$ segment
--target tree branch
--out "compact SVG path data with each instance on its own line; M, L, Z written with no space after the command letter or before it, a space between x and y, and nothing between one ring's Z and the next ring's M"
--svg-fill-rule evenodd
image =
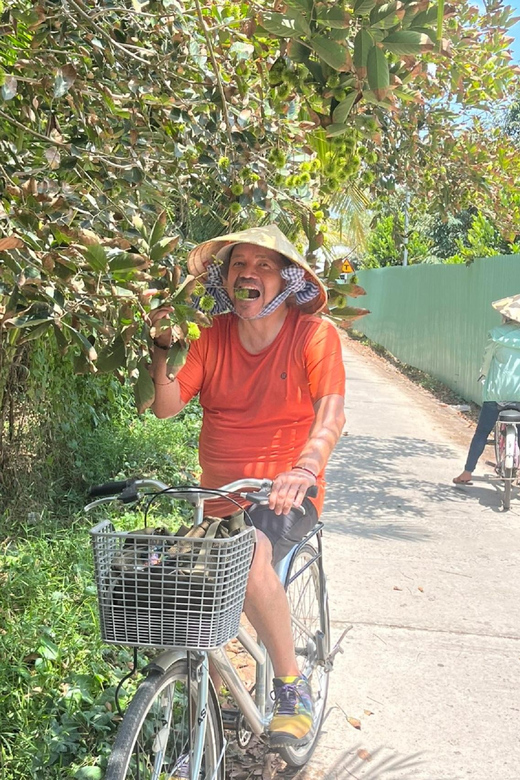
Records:
M74 8L82 17L86 19L89 23L101 36L110 41L113 46L123 52L129 57L143 64L149 65L149 61L137 56L124 45L116 41L95 22L93 20L90 15L86 12L79 2L75 2L75 0L69 0L70 6Z
M218 87L222 102L222 111L225 123L231 154L235 159L235 152L233 143L231 126L229 120L227 103L218 65L215 55L211 39L203 17L199 0L195 0L198 18L203 31L206 43L217 81Z

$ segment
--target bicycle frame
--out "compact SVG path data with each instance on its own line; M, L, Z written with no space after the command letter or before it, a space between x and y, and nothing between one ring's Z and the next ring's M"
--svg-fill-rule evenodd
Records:
M270 690L268 682L272 676L270 660L262 644L257 642L242 625L236 638L256 662L256 675L254 695L249 692L239 674L229 659L224 646L210 651L193 652L189 654L195 662L198 687L198 707L194 719L194 731L190 751L190 780L197 780L200 774L206 730L205 714L207 710L209 679L210 675L208 659L214 666L216 671L222 678L253 733L257 736L262 736L269 722L268 697ZM288 583L292 582L316 560L321 560L322 556L321 530L324 524L318 523L312 530L275 568L281 581L285 583L292 563L301 548L312 539L316 538L316 556L294 575ZM162 653L147 666L146 670L157 668L164 671L175 661L187 655L185 651L166 650ZM322 566L320 566L321 592L325 594L325 579ZM227 744L224 739L224 753ZM322 657L322 662L326 664L326 659Z
M163 651L146 666L145 672L156 670L164 672L177 660L187 657L189 673L197 681L197 710L189 716L194 725L189 747L190 759L190 780L199 778L202 765L205 741L210 679L209 660L224 681L253 733L258 736L263 734L269 721L268 708L272 667L265 648L252 637L244 627L240 627L237 639L256 662L256 681L253 696L248 690L227 655L224 646L211 650L189 651L181 649L171 649ZM286 556L275 568L282 583L289 585L313 563L319 561L320 592L325 599L326 581L321 563L322 555L321 530L324 524L318 523ZM222 491L236 493L248 487L262 490L270 481L250 479L233 482L212 495L210 491L205 491L205 495L201 495L197 487L171 489L171 496L189 501L193 505L195 526L203 521L205 501L222 496ZM316 555L286 582L291 565L299 552L311 539L315 540ZM159 480L145 479L135 481L135 488L152 487L168 495L170 488ZM317 653L319 661L328 671L328 660L324 656L324 649L317 640ZM114 496L105 496L89 504L85 509L89 510L94 506L114 500ZM222 760L227 744L225 739L223 749L217 764L217 770Z

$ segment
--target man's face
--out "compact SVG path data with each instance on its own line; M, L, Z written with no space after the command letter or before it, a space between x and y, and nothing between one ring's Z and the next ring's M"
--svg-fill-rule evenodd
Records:
M273 250L245 243L236 246L232 249L227 276L224 282L225 288L234 305L236 311L243 319L249 319L254 317L284 289L285 283L280 273L285 264L280 254Z

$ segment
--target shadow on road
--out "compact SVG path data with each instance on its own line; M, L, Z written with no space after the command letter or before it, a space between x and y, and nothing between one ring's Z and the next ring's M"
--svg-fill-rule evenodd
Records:
M432 505L442 505L442 511L461 511L468 496L454 489L452 483L435 481L440 462L454 459L455 453L450 447L407 437L379 438L363 436L348 436L340 439L327 467L327 482L326 523L329 530L368 538L389 539L405 541L424 541L431 537L430 531L411 522L431 516ZM480 502L492 507L498 502L495 492L488 490L486 495L479 496Z
M299 770L291 770L288 766L282 776L296 780L348 780L348 778L364 780L416 780L418 770L423 762L420 752L409 756L396 756L395 753L388 755L388 750L381 748L370 752L360 746L342 751L330 766L316 770L303 768Z
M504 513L502 501L504 487L502 481L495 477L490 475L479 477L473 477L471 485L461 485L453 486L460 496L460 501L478 501L479 505L490 509L495 513ZM511 510L520 509L520 492L517 486L513 486Z
M370 752L361 745L352 745L346 750L337 752L335 757L329 765L325 767L321 761L319 769L305 765L299 768L288 766L277 754L271 753L266 745L261 743L257 738L253 738L252 742L245 751L240 751L233 742L229 747L226 770L226 777L236 780L250 780L257 777L261 780L343 780L408 780L417 780L419 770L424 763L421 753L416 753L409 756L399 756L391 749L382 747Z

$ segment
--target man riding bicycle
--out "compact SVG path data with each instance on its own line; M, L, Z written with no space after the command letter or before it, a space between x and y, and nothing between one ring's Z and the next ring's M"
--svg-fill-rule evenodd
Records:
M244 611L270 655L274 670L275 704L269 732L270 747L302 746L311 738L312 706L308 683L301 675L295 658L288 601L273 567L315 525L324 503L324 468L344 426L344 373L339 335L331 324L313 315L326 307L326 288L306 262L276 226L253 228L213 239L194 248L187 259L190 272L204 282L207 291L215 300L213 324L191 345L185 364L174 377L167 373L167 352L172 336L165 322L169 310L163 308L152 312L150 320L156 331L150 371L155 385L154 413L161 419L175 415L198 393L204 413L198 452L202 469L201 485L211 488L245 477L273 479L269 506L248 509L257 531L257 543L247 587ZM212 513L220 517L229 514L229 504L223 500ZM317 484L317 499L306 498L307 489ZM305 515L294 509L303 506Z

